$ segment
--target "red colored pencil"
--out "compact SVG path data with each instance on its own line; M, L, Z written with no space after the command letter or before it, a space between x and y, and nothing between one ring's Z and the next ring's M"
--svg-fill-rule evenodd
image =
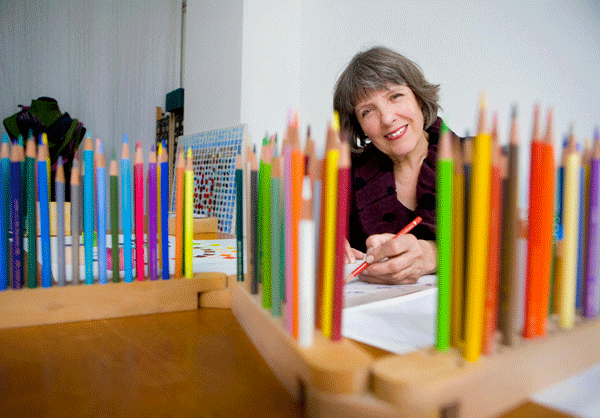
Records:
M349 144L344 135L341 135L340 150L340 156L338 162L338 182L337 205L336 228L336 245L334 265L334 281L333 304L332 329L331 339L336 342L342 338L342 332L343 287L345 283L344 276L344 262L345 244L348 234L348 228L350 181L350 171L351 165Z
M416 226L422 221L422 217L418 216L408 224L391 239L396 238L401 235L407 234ZM356 277L370 265L365 261L360 265L346 277L345 282L347 282L353 278Z

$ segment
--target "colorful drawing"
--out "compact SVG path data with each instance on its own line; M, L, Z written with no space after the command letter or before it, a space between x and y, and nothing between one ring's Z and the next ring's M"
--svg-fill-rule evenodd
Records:
M219 232L230 233L235 233L235 202L236 196L235 173L235 158L243 149L242 145L246 136L246 124L208 131L180 137L176 153L191 148L193 157L194 175L194 214L217 218ZM176 178L174 178L172 188L173 192L170 205L171 211L175 211L175 204Z

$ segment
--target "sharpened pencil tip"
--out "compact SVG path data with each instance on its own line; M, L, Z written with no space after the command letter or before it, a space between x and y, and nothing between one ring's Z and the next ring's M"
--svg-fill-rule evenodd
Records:
M7 143L9 142L9 138L7 133L5 133L3 134L2 143Z
M128 143L128 139L127 134L124 134L123 137L123 143L126 144Z
M334 131L339 131L340 127L339 115L338 111L334 111L333 114L333 116L331 122L331 126Z

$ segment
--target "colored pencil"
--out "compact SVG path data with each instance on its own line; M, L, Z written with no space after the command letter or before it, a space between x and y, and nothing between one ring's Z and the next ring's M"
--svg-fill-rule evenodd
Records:
M576 309L581 311L583 304L583 296L585 289L585 255L587 251L587 211L588 199L589 173L591 153L590 143L589 139L585 139L584 144L584 149L581 155L579 205L579 218L578 241L577 270L576 303Z
M145 281L144 250L144 165L141 141L137 141L136 150L134 156L134 172L135 194L135 241L136 263L136 273L138 281Z
M117 283L120 281L120 268L119 245L119 238L118 193L118 171L117 164L114 153L109 167L110 191L110 204L111 234L112 275L112 282Z
M281 199L281 191L282 157L278 155L272 161L271 192L271 228L272 264L272 298L271 311L273 316L280 317L282 313L281 307L283 300L283 292L282 285L284 271L282 267L282 254L284 250L282 239L283 217L283 205Z
M72 284L77 286L80 282L80 243L79 245L80 237L81 207L81 185L78 162L77 158L74 158L71 173L70 183L71 191L70 195L71 199L71 241L72 259L71 268Z
M50 225L49 204L50 192L47 179L48 173L47 167L48 163L48 146L42 142L38 149L38 157L37 161L38 173L38 189L40 209L40 228L41 240L42 268L42 287L52 287L51 257L50 234Z
M170 277L169 260L168 250L169 246L168 235L169 237L168 212L169 190L169 183L168 152L165 141L163 139L162 148L162 157L160 161L160 167L161 177L160 181L161 197L160 215L161 221L161 231L162 267L162 279L167 281Z
M290 132L294 124L292 111L289 111L288 116L287 132L282 145L282 151L284 160L283 165L284 166L282 175L283 179L282 195L283 197L283 245L284 249L283 253L284 273L284 290L286 329L290 335L294 335L295 322L293 296L293 278L292 241L292 216L291 212L292 202L292 169L291 165L292 159L292 146L290 138L294 133Z
M460 138L454 137L452 140L454 167L453 190L453 218L452 222L453 226L452 230L453 235L452 256L452 285L451 318L451 342L452 346L458 348L462 346L464 325L463 322L463 309L464 257L465 252L464 249L465 235L464 228L465 216L464 212L465 208L464 196L465 190L465 182L463 160L462 144Z
M452 281L451 259L452 255L452 237L453 203L452 199L453 191L454 163L452 156L452 147L449 130L445 123L442 123L441 135L438 146L437 177L437 256L438 261L437 265L438 287L436 349L440 351L446 350L450 345L450 332Z
M589 186L588 219L587 242L587 253L585 254L586 264L585 289L583 301L583 315L587 318L593 318L598 315L599 305L599 296L598 275L600 268L598 257L600 250L600 219L594 215L599 213L600 209L600 134L596 129L593 143L590 163Z
M292 126L288 130L291 149L291 231L291 245L292 273L291 277L292 283L292 295L293 329L292 336L297 339L299 335L299 240L299 226L302 209L302 185L305 172L305 158L301 148L298 125L298 115L295 111Z
M56 281L58 286L63 286L66 284L65 247L65 217L64 213L65 193L65 176L62 157L59 155L55 178L56 213L57 248L57 260Z
M337 203L335 242L335 253L334 268L332 325L331 340L337 341L341 340L342 336L343 289L345 284L344 267L345 242L348 237L349 197L351 191L350 184L351 170L350 148L348 140L345 136L341 138L339 149L338 172Z
M308 347L312 345L314 332L315 298L314 295L315 285L316 263L315 261L316 255L314 244L315 240L315 227L312 214L313 203L312 200L312 183L309 176L304 176L302 190L302 199L301 218L298 229L299 233L299 291L299 309L298 320L299 324L298 337L298 342L301 347Z
M22 163L24 163L24 153L23 146L17 142L13 142L11 149L11 191L12 193L10 214L12 235L13 239L12 244L12 285L13 289L18 289L22 288L24 282L23 259L23 231L22 218L23 214L22 201Z
M236 195L236 240L237 248L236 246L237 254L236 260L237 266L237 273L236 277L238 282L244 281L244 254L243 209L243 168L242 157L241 152L237 154L235 162L235 173Z
M398 232L394 235L392 239L397 238L398 236L407 234L416 226L422 221L422 217L418 216ZM357 276L371 264L366 262L361 263L358 267L349 274L346 279L346 282Z
M36 192L36 160L37 156L36 145L34 136L30 136L26 145L25 170L25 204L27 215L27 261L26 272L28 287L33 288L37 287L37 215Z
M471 193L469 212L469 245L467 262L468 268L466 285L467 289L467 301L465 346L463 352L463 356L467 361L475 362L479 357L482 345L484 294L487 272L489 236L489 212L491 153L491 136L486 130L485 115L486 109L485 96L481 95L480 102L478 130L473 142L472 176L470 185Z
M259 181L261 184L260 198L261 212L261 231L260 235L261 241L261 253L262 300L263 308L270 310L272 303L272 273L271 269L272 265L271 238L271 193L270 188L272 168L273 141L267 145L263 147L263 157L261 160L263 168Z
M157 255L158 257L157 244L157 175L157 168L156 151L153 144L149 155L148 166L148 219L147 223L148 227L147 239L148 247L148 273L150 280L157 280L158 276Z
M176 164L176 189L175 212L175 257L174 274L176 278L181 278L183 270L183 262L184 230L184 181L185 163L184 152L183 147L179 152L178 158Z
M193 279L193 187L194 177L191 148L188 148L184 178L184 203L185 201L184 216L185 239L184 246L184 261L185 265L184 272L186 279Z
M502 344L507 345L513 345L516 333L515 316L518 280L517 247L519 224L518 206L519 184L519 151L518 120L517 107L513 106L510 125L508 165L506 187L503 192L502 225L501 263L500 268L499 299L498 326L502 334Z
M4 132L0 152L0 290L7 290L10 274L9 233L10 225L9 227L10 203L11 198L10 189L10 145L8 135Z
M551 306L549 310L549 314L554 313L558 314L560 299L559 295L561 291L561 280L560 276L563 270L564 236L564 214L563 203L565 175L565 164L567 152L568 136L563 142L561 146L562 153L559 167L557 173L557 195L555 225L555 249L553 269L554 270L552 286L552 290L550 296L550 300Z
M258 231L257 227L258 213L258 163L255 149L252 150L250 163L251 167L250 172L250 216L251 220L250 225L251 245L251 259L252 271L250 289L251 294L258 294Z
M123 210L122 220L123 236L124 272L124 282L128 283L133 281L132 238L132 207L131 184L131 164L127 137L126 133L123 138L121 161L121 192L122 198L121 203Z
M545 336L550 287L553 244L554 222L554 198L555 172L552 121L552 111L548 112L546 135L543 142L536 138L532 141L530 196L528 238L527 277L526 287L524 336L528 338Z
M463 211L464 215L463 230L464 236L463 240L464 244L463 249L463 269L462 294L460 301L462 310L461 315L462 320L461 325L461 331L460 338L463 343L466 337L467 297L467 286L469 265L468 262L468 255L470 243L469 240L470 216L471 194L472 161L473 157L473 138L466 135L463 144L463 164L464 186L464 206Z
M106 192L107 188L106 181L106 169L103 145L101 141L98 141L99 145L98 148L96 172L97 184L97 204L98 206L97 217L98 264L99 284L107 284L107 246L106 242L107 226L106 221L107 217L106 198Z
M162 201L161 197L162 179L162 164L163 152L162 141L160 141L157 146L156 159L156 202L157 200L156 211L157 215L156 220L156 226L157 236L156 240L157 244L157 269L161 270L162 262L162 236L161 238L162 230Z
M338 163L340 155L339 148L339 116L335 111L328 129L327 134L324 175L325 179L325 187L324 191L325 197L324 204L322 204L324 232L321 257L323 257L323 269L320 273L322 277L321 325L322 334L327 338L331 338L332 334L334 277L334 271L335 249L336 241L335 237L336 229L338 174Z
M85 143L83 155L84 159L84 173L83 196L83 216L84 238L85 264L85 284L90 285L94 283L93 266L93 247L94 227L95 223L94 218L94 181L93 162L94 156L92 139L88 136Z
M580 156L576 149L573 131L571 127L567 149L564 173L564 192L563 199L564 217L563 221L564 233L564 249L562 270L560 287L559 310L559 323L562 328L566 329L570 329L574 326L575 312L576 280L577 268L577 241L579 217L579 212L578 207L579 203L580 173Z

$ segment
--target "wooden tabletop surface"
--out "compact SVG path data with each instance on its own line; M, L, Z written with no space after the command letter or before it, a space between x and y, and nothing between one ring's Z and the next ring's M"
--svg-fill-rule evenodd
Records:
M21 417L96 417L140 416L252 417L293 417L302 415L298 405L277 380L242 329L229 309L200 309L192 311L0 330L0 416ZM539 416L550 417L569 417L531 403L527 403L503 416L506 418Z

